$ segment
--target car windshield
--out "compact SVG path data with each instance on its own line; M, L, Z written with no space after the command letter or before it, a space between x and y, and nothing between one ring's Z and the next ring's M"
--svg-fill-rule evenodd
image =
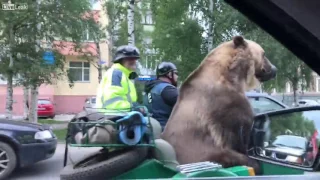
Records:
M49 105L47 104L52 104L51 101L47 100L38 100L38 104Z
M55 134L58 142L70 142L79 137L86 137L86 143L91 142L90 136L97 141L109 139L121 143L131 134L132 128L125 128L116 121L115 128L116 138L104 136L104 129L109 131L109 126L80 126L73 129L69 123L79 119L84 114L95 120L107 121L100 117L103 108L116 110L116 114L125 109L140 111L144 114L160 118L162 129L165 130L166 121L175 116L170 116L173 107L186 108L181 114L181 121L187 116L195 122L180 123L191 129L211 129L210 133L215 141L206 136L201 143L208 142L223 145L227 143L218 141L239 142L233 139L236 131L245 125L242 123L236 128L230 127L239 122L237 118L251 113L248 103L242 96L244 89L249 91L255 88L262 93L256 97L247 97L255 113L263 113L286 108L292 105L299 105L299 100L320 99L320 76L281 43L244 15L222 0L59 0L2 0L0 12L0 118L44 124L50 124L48 132L38 135ZM59 143L56 150L48 140L48 148L37 148L39 153L29 150L12 148L18 152L12 166L0 158L0 179L59 179L65 146ZM71 154L77 156L69 169L68 179L89 179L91 175L96 176L91 167L107 160L107 156L83 159L87 155L85 151L70 150ZM19 135L17 142L35 145L45 142L36 138L35 131L26 135ZM229 123L210 128L201 120L217 117L228 119L233 114ZM301 139L279 137L274 143L302 148ZM311 128L320 130L320 123L302 125L291 121L280 128L292 125L292 131ZM159 64L165 61L173 62L179 72L163 66L163 71L159 70ZM150 125L140 129L143 143L148 138ZM99 168L111 168L109 175L120 171L112 168L110 164L98 166L94 171L107 172ZM188 148L201 148L182 141L185 152L202 152ZM140 167L129 162L130 158L124 160L120 167L129 172L125 166ZM292 23L280 23L276 26L269 26L274 32L280 32L280 26ZM44 161L25 170L19 166L40 161ZM306 40L301 46L316 47L316 43ZM226 47L218 53L211 53L218 47ZM163 81L170 83L168 87L156 84ZM86 146L82 140L77 139L77 146ZM137 106L148 104L156 104L144 109ZM183 106L179 104L182 98L189 99ZM183 130L179 123L171 123L180 127L168 129ZM243 5L245 0L229 0ZM229 146L233 150L237 151L242 147ZM139 137L135 136L127 141L133 142ZM240 108L249 109L250 113L243 112ZM228 121L219 119L216 123L224 123ZM189 137L176 132L179 137ZM187 156L177 154L178 159ZM265 18L263 22L268 22L272 19ZM146 125L137 122L134 126ZM4 178L2 174L13 174ZM320 0L301 1L306 3ZM198 131L189 134L197 136ZM277 0L269 0L274 5ZM302 22L298 28L304 29ZM319 114L309 114L316 118ZM252 120L251 116L242 119ZM247 127L244 135L250 132ZM300 11L290 7L293 12ZM23 145L18 146L22 148L30 148ZM318 23L314 23L309 26L314 27ZM294 33L296 29L287 29ZM154 96L145 91L154 92ZM171 143L180 141L167 140ZM300 52L298 44L295 49ZM159 107L158 111L150 109ZM52 156L53 160L45 160ZM155 83L148 81L156 79ZM270 8L269 13L275 12ZM220 46L223 42L227 46ZM105 179L118 179L114 177Z
M307 140L306 139L302 137L292 136L277 136L275 140L272 143L272 145L279 146L284 146L288 147L301 149L305 149L306 147Z

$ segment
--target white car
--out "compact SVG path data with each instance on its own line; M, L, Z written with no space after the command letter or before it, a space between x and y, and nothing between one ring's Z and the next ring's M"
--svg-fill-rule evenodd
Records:
M90 97L86 98L85 103L83 107L83 110L92 109L94 109L96 104L96 97L94 96L95 97Z

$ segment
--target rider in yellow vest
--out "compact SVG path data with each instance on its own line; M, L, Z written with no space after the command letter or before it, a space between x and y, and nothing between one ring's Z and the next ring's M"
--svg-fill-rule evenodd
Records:
M135 71L137 67L136 63L140 56L139 51L136 47L128 45L124 45L117 48L113 62L114 64L107 71L104 75L99 86L96 101L96 108L110 109L113 110L131 110L136 104L137 98L137 94L135 86L133 81L137 76Z

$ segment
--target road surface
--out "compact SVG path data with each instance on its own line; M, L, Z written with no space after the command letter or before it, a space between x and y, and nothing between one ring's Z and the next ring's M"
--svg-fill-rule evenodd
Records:
M56 151L53 157L47 160L43 161L42 161L31 166L16 170L9 179L10 180L59 180L59 174L63 167L64 152L65 146L64 144L58 144ZM98 151L101 148L69 148L70 152L70 157L73 161L77 161L85 155L87 155ZM67 163L71 163L70 161Z
M52 158L49 159L35 164L29 167L23 168L15 171L11 177L10 176L9 180L59 180L59 174L63 167L64 151L65 145L63 144L58 144L55 154ZM69 152L70 152L69 156L72 161L77 161L85 156L87 156L98 151L102 148L69 148ZM317 173L312 172L310 173L306 173L309 174L319 174ZM70 159L68 163L71 163Z

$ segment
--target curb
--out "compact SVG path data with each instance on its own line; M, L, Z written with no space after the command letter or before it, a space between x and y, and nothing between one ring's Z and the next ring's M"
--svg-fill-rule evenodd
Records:
M63 123L59 124L52 124L50 125L54 131L55 130L66 129L68 127L68 123Z

